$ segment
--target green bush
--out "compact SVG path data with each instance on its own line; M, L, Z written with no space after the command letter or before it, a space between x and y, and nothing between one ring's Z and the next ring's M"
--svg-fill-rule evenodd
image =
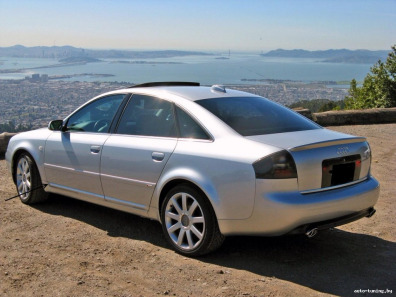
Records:
M345 109L356 109L379 108L396 107L396 45L392 45L392 50L388 55L386 62L384 63L380 60L369 70L371 71L365 78L361 87L357 86L357 82L354 78L350 84L349 95L345 99Z

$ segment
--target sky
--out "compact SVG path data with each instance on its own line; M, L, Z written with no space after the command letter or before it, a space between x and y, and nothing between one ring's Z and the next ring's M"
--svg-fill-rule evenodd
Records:
M389 50L392 45L396 44L396 0L242 0L238 1L176 0L67 0L0 0L0 48L20 44L26 46L55 46L69 45L77 47L96 49L162 49L232 51L249 51L264 52L279 48L316 50L345 48L352 49Z

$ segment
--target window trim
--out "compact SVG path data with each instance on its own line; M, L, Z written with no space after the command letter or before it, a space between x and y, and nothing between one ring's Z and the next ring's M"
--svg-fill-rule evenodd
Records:
M115 132L116 128L118 125L119 120L126 106L130 99L132 94L130 94L126 93L124 98L119 107L114 117L110 126L109 133L112 134Z
M176 117L177 118L174 106L174 102L151 94L139 93L130 93L129 96L128 100L126 100L125 104L122 109L122 110L118 115L117 121L114 125L114 129L112 133L113 134L123 136L144 137L158 138L175 139L179 139L179 135L180 135L178 126ZM176 136L161 136L147 135L131 134L117 133L121 120L128 106L133 99L134 96L139 96L137 95L150 97L165 101L171 104L171 108L173 116L175 120L174 121Z
M78 108L72 113L65 118L62 125L63 126L65 130L62 130L62 132L75 133L84 133L105 134L112 134L114 130L114 126L118 119L120 111L124 109L125 102L126 103L129 99L131 94L125 93L117 93L113 94L107 94L94 99L92 99L88 101L84 104ZM106 132L81 131L75 130L70 130L66 129L69 121L72 116L73 116L81 110L97 101L107 97L115 96L120 95L124 96L115 114L114 115L110 124L109 130Z
M120 108L117 112L115 118L116 120L111 124L110 133L117 135L124 136L142 137L159 138L176 139L184 141L195 141L210 142L214 142L214 138L212 134L199 120L184 108L173 101L149 94L143 93L130 93L129 95L120 106ZM133 99L134 95L140 95L145 96L152 97L169 102L172 106L172 111L175 121L176 129L176 137L164 136L137 135L133 134L127 134L117 133L121 120L124 114L127 107ZM176 108L179 108L194 120L194 122L208 135L208 139L191 138L187 138L181 137L179 122L179 117Z

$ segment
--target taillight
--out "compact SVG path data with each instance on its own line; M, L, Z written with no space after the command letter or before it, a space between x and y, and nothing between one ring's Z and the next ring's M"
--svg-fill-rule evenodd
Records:
M253 163L253 165L255 172L256 178L261 179L280 179L297 178L297 172L295 163L290 153L284 150L263 158Z
M364 153L362 157L362 160L366 160L369 159L369 175L371 170L372 157L372 153L371 148L368 142L366 142L368 147L366 151Z

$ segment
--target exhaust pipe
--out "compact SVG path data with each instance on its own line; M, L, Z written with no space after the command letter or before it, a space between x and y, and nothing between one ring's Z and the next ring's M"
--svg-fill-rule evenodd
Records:
M315 228L308 230L305 234L308 238L312 238L317 235L318 231L318 229L316 228Z
M369 214L365 217L369 218L373 216L376 212L377 211L373 208L370 208L369 210Z

